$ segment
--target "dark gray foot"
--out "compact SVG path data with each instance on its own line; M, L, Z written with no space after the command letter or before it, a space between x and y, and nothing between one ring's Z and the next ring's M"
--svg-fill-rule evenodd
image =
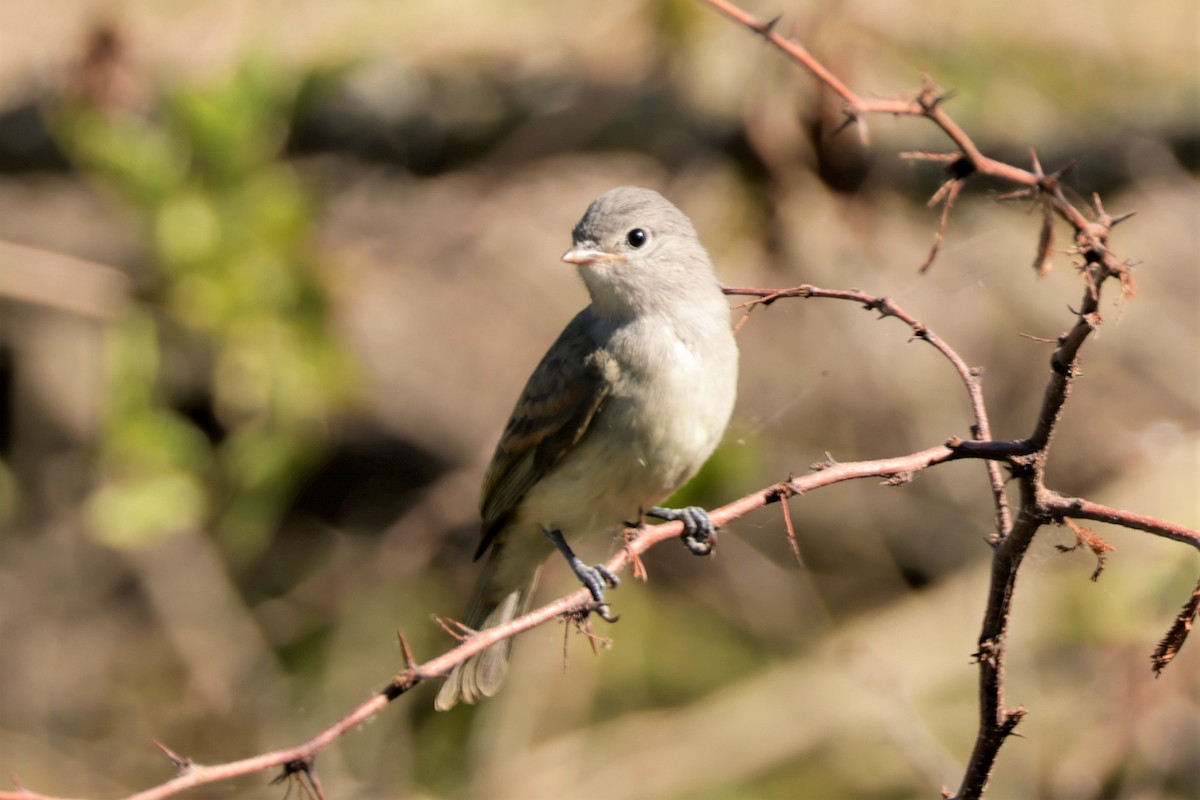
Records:
M568 545L560 531L544 529L544 533L562 554L574 573L592 596L595 605L591 609L607 622L616 622L619 617L612 614L605 599L605 587L617 588L620 582L617 576L601 564L590 566L583 563Z
M684 529L681 537L685 545L694 555L706 555L711 553L715 545L716 527L712 523L705 510L697 505L678 509L659 507L652 507L645 514L668 521L683 521Z

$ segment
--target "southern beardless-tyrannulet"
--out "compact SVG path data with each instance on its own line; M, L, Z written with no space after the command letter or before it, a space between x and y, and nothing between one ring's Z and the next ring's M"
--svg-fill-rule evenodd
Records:
M573 246L562 259L577 266L592 303L573 318L536 367L517 402L485 474L481 493L482 539L475 557L488 553L465 624L475 631L496 626L527 612L543 561L557 546L593 596L602 616L608 617L602 591L617 580L601 566L589 567L576 558L565 540L616 528L644 514L685 521L685 539L694 552L708 552L712 528L701 508L665 509L654 506L688 480L710 456L725 431L735 400L738 354L730 323L730 308L689 217L653 190L620 186L595 199L573 231ZM456 665L436 697L439 711L495 694L504 678L512 645L510 637Z

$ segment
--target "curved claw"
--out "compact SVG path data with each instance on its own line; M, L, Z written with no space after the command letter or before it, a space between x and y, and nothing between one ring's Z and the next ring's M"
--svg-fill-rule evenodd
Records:
M599 604L593 604L586 609L586 613L594 612L602 619L610 624L615 623L620 619L620 615L612 613L610 607L606 602Z
M648 510L646 514L668 521L683 521L684 529L681 537L688 550L695 555L709 555L715 546L717 528L712 523L705 509L698 506L691 506L678 509L672 509L661 507L654 507Z
M618 588L620 579L603 564L589 566L583 563L571 549L559 531L553 530L544 530L545 534L560 551L577 577L592 596L594 604L588 611L594 611L607 622L615 622L620 616L612 614L605 599L605 588Z
M587 566L580 563L572 566L578 578L589 591L597 605L606 605L604 593L606 587L616 588L619 584L619 579L602 564Z

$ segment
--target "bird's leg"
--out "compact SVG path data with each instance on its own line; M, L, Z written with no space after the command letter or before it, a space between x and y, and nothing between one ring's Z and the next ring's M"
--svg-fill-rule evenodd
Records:
M561 553L574 573L591 594L595 604L595 612L607 622L616 622L618 617L611 614L604 593L606 585L615 589L619 584L619 578L602 564L591 566L584 564L568 545L560 531L543 528L544 533Z
M715 545L716 527L709 518L706 510L698 506L692 506L676 509L655 506L646 511L647 515L668 521L683 521L684 528L681 538L689 551L696 555L706 555L712 552Z

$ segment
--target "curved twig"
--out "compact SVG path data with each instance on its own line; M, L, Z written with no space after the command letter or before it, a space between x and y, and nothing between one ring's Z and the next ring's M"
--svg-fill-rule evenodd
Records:
M973 417L971 432L974 441L983 442L992 439L991 428L982 386L982 374L979 369L970 367L954 349L925 325L902 308L890 298L874 296L857 290L824 289L806 284L787 289L775 289L744 287L723 287L726 295L753 297L752 301L742 305L749 310L759 305L768 306L779 299L792 297L840 299L859 303L867 310L879 312L880 318L893 317L903 322L913 331L914 337L930 344L950 361L966 389ZM990 459L985 462L996 512L995 523L998 530L991 540L995 543L1006 537L1012 526L1012 517L999 464Z
M382 689L315 736L295 746L221 764L205 765L171 754L170 759L180 774L162 784L128 796L125 800L162 800L196 787L277 768L294 773L298 764L311 766L318 754L339 738L381 712L388 704L423 682L445 675L453 666L497 642L556 619L569 618L588 608L592 601L587 589L579 588L505 624L476 633L444 653L421 664L412 664L406 644L402 643L409 666L391 679ZM812 471L766 487L709 512L714 525L723 526L763 506L841 482L865 478L908 478L925 469L955 460L986 458L1010 451L1001 443L977 449L964 448L952 442L900 456L866 461L820 464ZM1046 508L1042 521L1017 524L1012 535L997 547L993 573L1006 581L1005 602L989 610L998 623L1007 618L1007 601L1020 559L1033 532L1054 513L1103 514L1108 521L1153 533L1170 530L1181 540L1200 541L1200 532L1151 518L1114 510L1074 498L1058 498L1068 505ZM627 531L627 543L605 565L616 574L624 570L652 547L679 536L684 528L679 521ZM1019 709L997 714L1001 724L989 732L988 747L997 734L1002 742L1024 712ZM985 643L980 648L980 662L998 674L1002 670L1002 651ZM64 800L23 790L12 792L0 791L0 800ZM999 695L986 695L995 698L995 709L1000 709Z

